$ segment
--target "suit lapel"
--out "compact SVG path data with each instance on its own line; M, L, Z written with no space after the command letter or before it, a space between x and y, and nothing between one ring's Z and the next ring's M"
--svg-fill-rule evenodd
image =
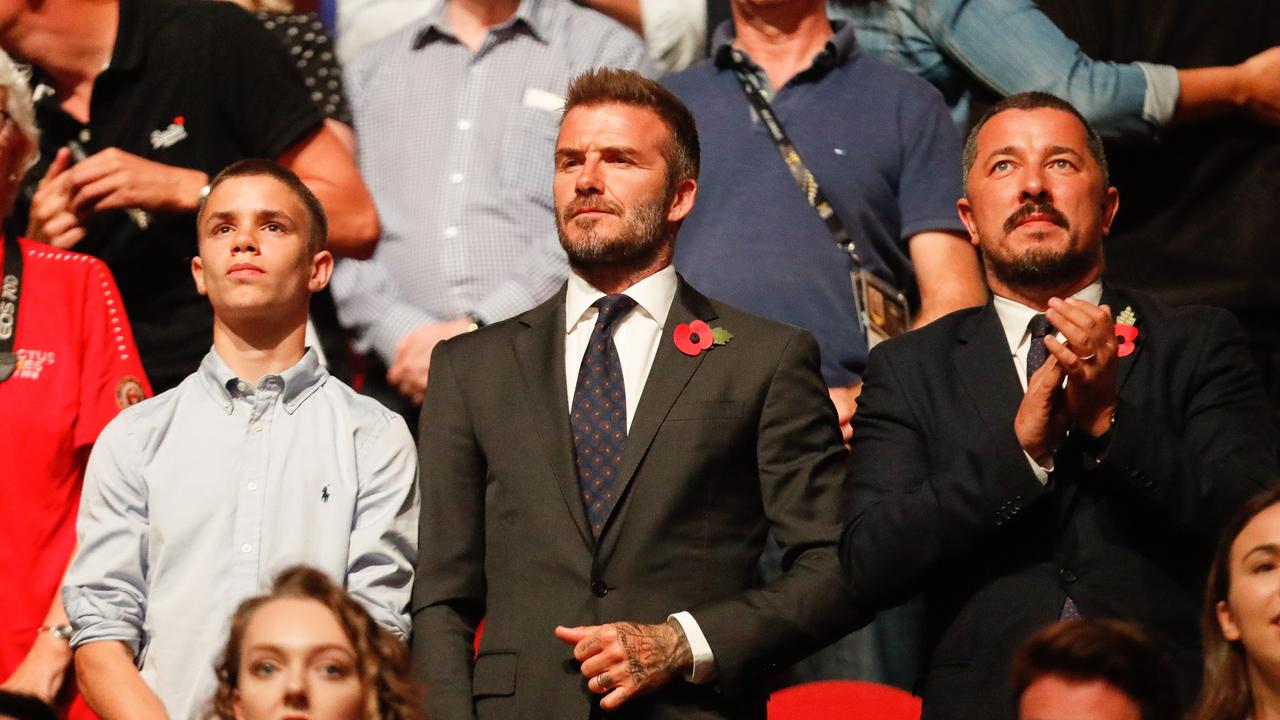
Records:
M1136 362L1137 358L1142 352L1143 344L1136 337L1134 350L1128 355L1118 359L1117 373L1116 380L1118 393L1128 378ZM1104 283L1102 302L1110 307L1113 319L1117 316L1127 307L1132 307L1132 302L1119 291ZM1142 317L1137 317L1134 322L1134 327L1141 331Z
M988 427L994 428L1007 426L1015 416L1024 395L1004 332L993 302L989 301L985 308L977 314L970 317L958 333L959 343L953 356L961 383L975 404Z
M614 506L602 534L608 534L643 458L671 408L705 357L706 351L692 358L679 351L671 338L672 332L677 325L697 319L711 322L716 316L715 310L709 301L680 278L675 297L663 328L653 365L648 375L629 431L620 466Z
M580 492L569 425L567 393L564 365L564 313L565 291L564 287L551 300L518 318L527 329L514 340L514 350L530 402L535 411L532 424L539 437L554 480L585 544L593 551L595 544L587 519Z

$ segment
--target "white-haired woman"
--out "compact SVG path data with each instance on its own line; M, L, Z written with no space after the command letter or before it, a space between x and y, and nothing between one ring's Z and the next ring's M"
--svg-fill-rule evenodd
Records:
M94 717L65 680L72 656L69 640L72 632L57 591L75 543L75 515L89 449L104 425L122 408L150 393L114 283L106 266L96 259L6 235L0 245L0 436L0 603L0 691L34 696L75 718ZM23 179L37 159L39 139L27 76L0 50L0 215L9 216Z

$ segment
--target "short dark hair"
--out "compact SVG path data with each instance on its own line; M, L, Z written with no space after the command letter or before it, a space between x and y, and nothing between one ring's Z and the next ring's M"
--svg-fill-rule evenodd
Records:
M308 245L313 253L327 249L327 235L328 231L327 218L323 206L311 190L289 169L272 160L266 159L244 159L232 163L216 175L209 185L209 192L200 199L197 210L197 228L202 220L208 197L222 183L233 178L263 176L273 178L288 188L301 202L307 214L309 227Z
M580 74L569 83L562 119L574 108L614 103L649 109L659 116L671 132L672 140L663 147L663 154L668 166L668 187L674 187L679 180L697 179L700 168L700 146L695 120L683 102L660 84L633 71L614 68L596 68Z
M1117 619L1077 619L1057 623L1038 632L1026 640L1016 653L1012 665L1015 707L1030 684L1044 677L1052 676L1079 683L1103 681L1117 688L1138 706L1143 720L1167 720L1181 715L1173 680L1173 669L1168 659L1158 651L1149 636L1137 624Z
M1010 95L989 108L977 121L968 134L963 151L963 171L966 182L973 165L976 161L978 135L987 122L997 115L1010 110L1018 110L1027 111L1039 109L1050 109L1062 111L1075 117L1085 129L1087 149L1100 168L1103 188L1110 187L1109 169L1102 140L1098 133L1085 117L1069 102L1053 94L1037 91L1032 91Z

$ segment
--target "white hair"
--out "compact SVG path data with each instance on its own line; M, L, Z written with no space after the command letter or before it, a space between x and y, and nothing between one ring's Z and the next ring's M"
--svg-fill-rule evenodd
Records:
M39 158L39 131L35 122L35 114L32 93L29 86L29 71L20 67L0 48L0 88L6 90L5 110L13 120L18 131L25 137L27 144L25 156L19 159L16 169L20 179L35 165Z

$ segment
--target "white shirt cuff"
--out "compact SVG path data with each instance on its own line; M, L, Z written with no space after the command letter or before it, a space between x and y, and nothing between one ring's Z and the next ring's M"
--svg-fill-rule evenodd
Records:
M674 619L679 623L691 648L693 660L692 667L685 675L685 680L697 685L706 684L714 678L716 671L714 655L710 646L693 616L687 610L669 615L668 619Z
M1042 485L1047 485L1050 473L1054 470L1054 460L1052 456L1048 459L1047 466L1042 466L1031 456L1024 449L1024 455L1037 479Z

